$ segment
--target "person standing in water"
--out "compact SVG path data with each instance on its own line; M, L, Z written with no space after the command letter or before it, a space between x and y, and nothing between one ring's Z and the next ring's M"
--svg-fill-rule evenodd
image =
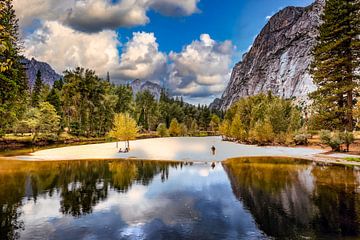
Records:
M215 155L216 153L216 149L214 145L211 147L212 154Z

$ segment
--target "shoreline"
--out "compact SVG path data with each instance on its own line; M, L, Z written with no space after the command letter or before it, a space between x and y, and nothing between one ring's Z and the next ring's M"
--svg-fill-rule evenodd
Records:
M186 162L223 162L231 158L260 157L287 157L327 163L360 166L360 162L346 160L345 157L350 157L353 155L341 154L328 154L325 149L317 149L309 147L260 146L239 144L231 142L222 141L220 137L179 137L175 138L156 138L136 140L130 142L131 151L128 153L118 153L115 142L95 144L68 146L37 151L24 155L0 157L0 160L39 161L58 161L81 160L140 160ZM216 155L210 154L210 148L213 144L217 149ZM123 143L119 141L119 147L123 147Z

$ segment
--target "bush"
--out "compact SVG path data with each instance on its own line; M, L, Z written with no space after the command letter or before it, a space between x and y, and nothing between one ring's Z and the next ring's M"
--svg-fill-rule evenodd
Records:
M351 132L346 131L342 133L341 132L341 137L346 148L346 151L349 152L349 148L352 143L353 143L355 139L353 133Z
M311 137L311 134L303 133L299 133L294 136L294 143L297 145L308 145L308 139L312 138Z
M167 137L169 134L168 129L167 129L165 124L164 123L160 123L157 128L157 132L160 137Z
M320 132L320 139L322 143L327 145L331 147L332 151L337 151L337 152L341 150L341 146L343 143L343 139L342 141L341 135L338 131L334 132L332 132L328 130L323 130L321 131Z

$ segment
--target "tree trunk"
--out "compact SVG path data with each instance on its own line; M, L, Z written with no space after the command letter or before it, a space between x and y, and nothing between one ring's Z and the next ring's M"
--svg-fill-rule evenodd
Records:
M347 94L347 128L346 126L347 131L352 132L353 130L353 117L352 113L353 107L353 94L351 89Z

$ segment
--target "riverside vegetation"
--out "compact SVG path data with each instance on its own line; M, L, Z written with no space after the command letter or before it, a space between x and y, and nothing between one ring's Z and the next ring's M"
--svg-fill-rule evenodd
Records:
M29 85L21 60L21 46L18 31L18 23L11 0L0 1L0 57L1 61L0 70L0 139L20 139L22 135L31 135L31 143L58 141L64 134L81 138L103 138L107 136L127 141L134 138L134 133L149 133L162 126L166 128L165 135L160 132L161 136L169 135L173 136L188 135L207 135L209 131L217 129L220 122L221 112L209 109L206 105L195 106L184 102L181 97L172 98L164 88L161 93L160 99L156 99L149 91L138 92L135 97L130 86L126 85L117 86L111 83L109 74L105 80L101 78L91 69L77 68L65 71L62 79L55 81L52 86L44 85L40 72L38 72L34 86ZM124 117L136 122L136 126L128 132L132 136L125 137L119 130ZM13 134L20 137L14 138Z
M313 50L314 59L311 68L311 72L318 89L310 95L312 106L305 108L300 108L291 100L264 93L241 99L232 105L225 114L206 106L186 104L181 98L171 98L166 90L162 90L160 99L156 99L149 91L139 92L135 97L130 86L126 85L117 86L111 83L109 75L103 80L93 70L80 68L65 71L63 78L54 82L53 87L42 83L41 73L38 72L34 86L30 87L21 62L21 46L18 34L18 24L11 0L5 0L0 2L0 79L0 137L6 138L9 134L21 135L25 133L31 133L31 141L57 141L63 132L78 137L109 137L127 141L136 137L139 132L148 133L156 131L156 136L200 136L221 133L225 139L248 143L263 144L307 144L312 132L323 130L320 135L321 141L338 152L343 144L346 150L354 140L352 131L359 127L360 105L357 100L358 92L360 52L359 33L359 4L355 1L327 0L322 18L317 45ZM122 127L125 120L132 123L130 129ZM129 130L125 135L121 129Z
M313 51L314 60L311 66L311 71L314 81L318 88L309 96L312 102L310 107L301 109L296 107L290 100L286 100L270 95L263 94L242 99L233 105L226 114L220 129L224 138L246 143L269 144L277 143L284 144L306 144L314 131L319 132L321 142L329 146L335 151L339 151L343 148L349 152L349 145L355 140L352 132L359 127L360 112L359 95L359 81L360 41L359 37L360 31L360 5L357 1L327 0L321 17L322 23L319 29L318 41Z

